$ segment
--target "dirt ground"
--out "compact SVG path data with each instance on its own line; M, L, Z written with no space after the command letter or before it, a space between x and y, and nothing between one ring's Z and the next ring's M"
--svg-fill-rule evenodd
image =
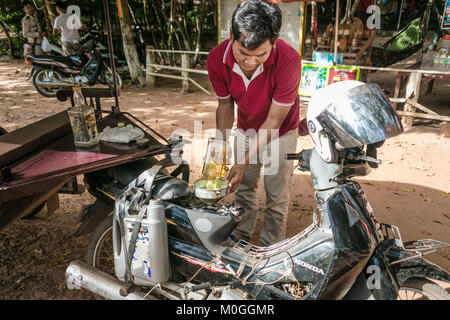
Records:
M450 138L439 138L440 128L438 124L418 121L414 127L401 135L386 141L378 154L383 164L368 176L356 179L362 185L379 221L398 226L404 241L432 238L450 243ZM81 195L60 195L60 209L50 214L44 209L33 219L17 222L0 235L0 299L93 299L88 292L80 290L68 290L65 285L64 274L69 262L78 258L83 258L89 237L70 238L78 227L79 212L83 206L93 202L94 198L86 192ZM143 88L135 86L127 86L121 91L119 101L121 109L132 113L164 136L169 137L176 130L185 129L184 136L194 141L191 145L187 145L185 153L195 152L199 139L188 135L194 132L194 127L201 125L203 130L215 128L215 117L216 99L193 86L189 94L180 94L180 81L158 79L158 88ZM70 103L62 103L53 98L46 98L38 94L30 81L25 81L30 70L20 61L11 61L0 57L0 126L10 131L14 130L66 109ZM315 206L310 175L295 170L293 178L290 208L286 235L291 236L300 232L312 222L312 213ZM423 95L423 104L443 115L450 115L450 85L438 81L431 95ZM369 79L393 93L395 80L392 74L372 73ZM450 272L450 248L426 256L430 260ZM297 151L312 146L308 137L298 137ZM191 167L192 182L201 177L201 165L195 163ZM263 212L265 200L263 186L259 185L258 198L259 210ZM263 214L259 218L253 242L257 243L262 224ZM206 75L195 79L212 92ZM103 106L111 106L114 100L108 100ZM233 195L228 195L223 201L232 201ZM205 143L207 133L200 142Z

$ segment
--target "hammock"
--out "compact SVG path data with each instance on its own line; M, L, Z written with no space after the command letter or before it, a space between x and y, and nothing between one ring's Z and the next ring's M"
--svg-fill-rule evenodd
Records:
M372 65L376 67L385 67L395 63L404 59L421 49L423 40L422 37L423 33L421 29L421 24L422 18L418 18L409 23L409 24L381 46L374 46L372 49Z

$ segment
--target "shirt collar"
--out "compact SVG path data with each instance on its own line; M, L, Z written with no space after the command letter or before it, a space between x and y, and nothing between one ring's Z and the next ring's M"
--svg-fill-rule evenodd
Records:
M235 61L232 51L232 41L228 40L229 42L225 50L223 58L223 63L232 68L234 67ZM267 61L265 62L264 62L263 66L266 67L274 63L275 59L276 47L276 41L272 49L269 57Z

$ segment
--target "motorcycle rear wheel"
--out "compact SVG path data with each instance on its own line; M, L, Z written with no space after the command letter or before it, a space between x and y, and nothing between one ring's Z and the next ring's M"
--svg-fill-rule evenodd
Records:
M113 215L111 214L101 221L92 233L90 237L85 258L86 262L90 265L111 275L115 275L114 266L114 254L112 238L113 220Z
M450 295L445 289L433 282L425 278L410 278L405 281L400 287L398 300L450 300Z
M85 257L85 261L90 265L115 277L114 264L114 252L112 238L113 220L113 216L111 213L95 228L90 237ZM101 296L94 294L93 295L96 300L103 300L105 299Z
M48 73L52 71L51 70L44 68L38 68L33 77L33 84L38 92L42 95L46 97L54 97L56 96L56 92L62 88L62 87L49 88L41 87L37 84L37 80L43 81L42 80L42 78L48 77ZM58 79L62 79L63 77L61 73L55 70L53 72L53 78Z

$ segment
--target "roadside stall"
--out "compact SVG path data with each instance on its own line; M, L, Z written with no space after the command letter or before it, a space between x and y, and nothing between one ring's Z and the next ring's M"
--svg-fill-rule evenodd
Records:
M420 104L419 99L421 87L427 85L427 93L430 93L435 81L446 81L450 80L449 58L450 37L445 34L450 27L448 14L450 13L450 1L445 0L445 7L439 30L436 31L435 40L427 51L425 47L426 36L431 15L437 20L440 20L434 0L429 0L421 17L414 19L385 43L380 46L373 46L376 30L367 28L359 18L346 15L347 21L339 20L340 0L336 4L336 21L342 22L328 25L323 36L318 38L318 43L313 52L313 61L303 60L301 82L298 93L307 101L314 91L336 81L351 80L367 81L368 72L389 72L395 74L396 79L394 95L391 99L396 109L399 104L404 104L403 110L397 113L402 116L402 123L406 129L411 127L415 118L422 118L441 121L444 133L448 131L450 117L441 115ZM412 65L401 68L388 67L412 55L417 54L418 62ZM400 25L400 16L397 29Z

